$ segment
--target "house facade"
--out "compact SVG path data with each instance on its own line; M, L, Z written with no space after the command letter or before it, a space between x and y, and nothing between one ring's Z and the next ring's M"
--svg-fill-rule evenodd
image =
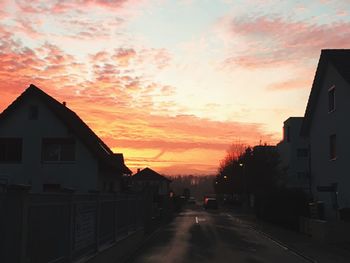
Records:
M147 188L152 189L153 193L162 196L166 196L169 194L170 188L169 188L171 180L163 176L151 169L147 167L146 169L140 170L134 175L132 177L133 188L136 190L141 190Z
M78 192L99 191L119 191L121 187L121 178L123 174L131 174L130 170L125 166L122 156L114 154L78 116L65 105L57 101L32 84L6 109L0 115L0 181L9 184L18 184L31 185L31 192L56 191L71 189Z
M303 119L303 117L290 117L284 122L283 131L283 138L277 145L277 150L279 154L281 162L280 167L285 175L286 185L289 188L296 188L301 189L306 192L310 194L311 189L309 173L309 157L308 142L307 138L300 136L300 132Z
M325 219L330 220L335 220L339 218L339 210L350 207L350 128L349 115L350 117L350 50L322 50L318 66L309 98L301 131L302 135L309 138L311 159L310 163L313 195L316 201L322 202L324 206Z

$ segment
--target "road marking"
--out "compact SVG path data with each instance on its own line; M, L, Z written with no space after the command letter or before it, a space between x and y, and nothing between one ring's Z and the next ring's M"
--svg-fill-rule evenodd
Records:
M196 223L198 224L199 222L197 215L195 218Z

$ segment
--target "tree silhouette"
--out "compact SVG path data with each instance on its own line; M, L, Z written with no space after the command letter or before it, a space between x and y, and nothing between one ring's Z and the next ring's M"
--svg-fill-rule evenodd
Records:
M228 194L241 194L243 193L248 194L263 195L281 186L282 180L282 174L278 166L280 161L279 156L274 146L260 145L253 148L248 147L238 155L235 153L229 152L221 163L220 165L218 174L215 181L215 188L217 193Z

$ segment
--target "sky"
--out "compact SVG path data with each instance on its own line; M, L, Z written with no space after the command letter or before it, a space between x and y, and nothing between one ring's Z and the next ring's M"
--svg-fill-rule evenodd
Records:
M127 164L133 171L147 166L167 175L184 174L216 174L220 162L231 144L255 145L260 143L275 144L281 139L283 121L291 116L303 116L320 54L322 48L348 48L350 37L350 0L273 1L269 0L68 0L0 0L0 113L32 83L60 101L66 101L68 107L77 113L114 152L123 153Z

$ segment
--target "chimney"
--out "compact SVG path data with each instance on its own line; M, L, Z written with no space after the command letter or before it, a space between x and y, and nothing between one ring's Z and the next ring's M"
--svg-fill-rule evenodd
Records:
M67 107L66 106L66 102L64 101L62 102L63 106Z
M138 168L137 171L138 174L140 172L140 168Z

